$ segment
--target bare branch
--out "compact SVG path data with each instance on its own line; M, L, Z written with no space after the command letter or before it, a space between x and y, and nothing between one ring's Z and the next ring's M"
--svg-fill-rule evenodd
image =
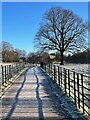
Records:
M36 35L35 42L38 47L39 45L39 48L42 48L47 49L60 51L61 57L62 58L61 62L63 62L63 56L64 52L69 51L73 51L73 48L75 53L75 50L79 49L83 49L84 44L86 39L87 31L87 24L83 22L83 21L79 16L75 14L71 11L69 10L65 10L59 7L52 7L50 10L45 13L42 23L39 30Z

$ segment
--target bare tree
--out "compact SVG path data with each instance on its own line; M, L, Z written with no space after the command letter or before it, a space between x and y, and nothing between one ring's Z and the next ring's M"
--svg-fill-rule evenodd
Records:
M2 50L2 51L6 51L6 50L10 51L14 49L13 48L12 45L8 42L4 41L3 40L1 44Z
M41 52L40 62L47 63L50 61L50 56L47 52L43 52L42 54Z
M13 51L13 47L12 46L9 42L4 41L3 40L1 44L2 52L2 61L5 62L13 61L14 57L11 51Z
M30 52L28 55L27 60L29 63L35 63L39 62L39 54L38 54L34 52Z
M15 48L15 50L18 54L19 59L21 57L26 57L27 53L25 50L20 50L22 49Z
M2 53L0 53L2 55L2 58L0 58L0 59L2 59L3 62L18 62L20 58L20 57L24 57L25 58L26 57L26 51L25 50L20 50L20 49L14 49L13 46L8 42L7 41L3 41L0 43L1 51ZM1 57L1 56L0 57Z
M35 37L35 46L42 50L42 51L47 50L56 50L60 52L61 58L61 64L63 64L63 57L65 52L75 52L77 50L82 50L80 49L84 48L86 36L87 34L87 24L77 15L73 13L73 12L69 10L65 10L59 7L52 7L51 9L44 14L43 20L41 24L40 25L39 31L37 33Z

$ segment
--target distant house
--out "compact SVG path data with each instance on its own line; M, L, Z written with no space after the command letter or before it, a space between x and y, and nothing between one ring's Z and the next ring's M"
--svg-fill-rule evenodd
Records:
M19 60L21 62L26 62L26 58L24 57L20 57Z
M55 59L56 55L55 54L51 54L49 55L50 59Z

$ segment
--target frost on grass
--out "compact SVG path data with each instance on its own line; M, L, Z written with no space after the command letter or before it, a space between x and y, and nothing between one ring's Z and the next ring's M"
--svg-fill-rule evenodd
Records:
M63 67L68 69L73 70L79 73L88 74L90 74L90 64L67 64L63 65L60 65L60 67Z

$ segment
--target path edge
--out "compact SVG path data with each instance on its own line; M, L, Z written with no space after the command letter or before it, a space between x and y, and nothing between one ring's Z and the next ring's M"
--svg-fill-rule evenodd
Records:
M65 94L61 88L60 89L59 84L58 86L55 82L50 76L44 69L40 67L44 73L45 73L48 78L49 83L52 89L52 92L53 90L55 94L58 98L61 103L62 108L64 108L66 112L68 112L72 118L74 120L79 120L77 119L82 120L90 120L90 116L84 115L86 114L83 115L79 110L79 108L78 110L76 106L70 97L69 99L69 96L65 95Z

